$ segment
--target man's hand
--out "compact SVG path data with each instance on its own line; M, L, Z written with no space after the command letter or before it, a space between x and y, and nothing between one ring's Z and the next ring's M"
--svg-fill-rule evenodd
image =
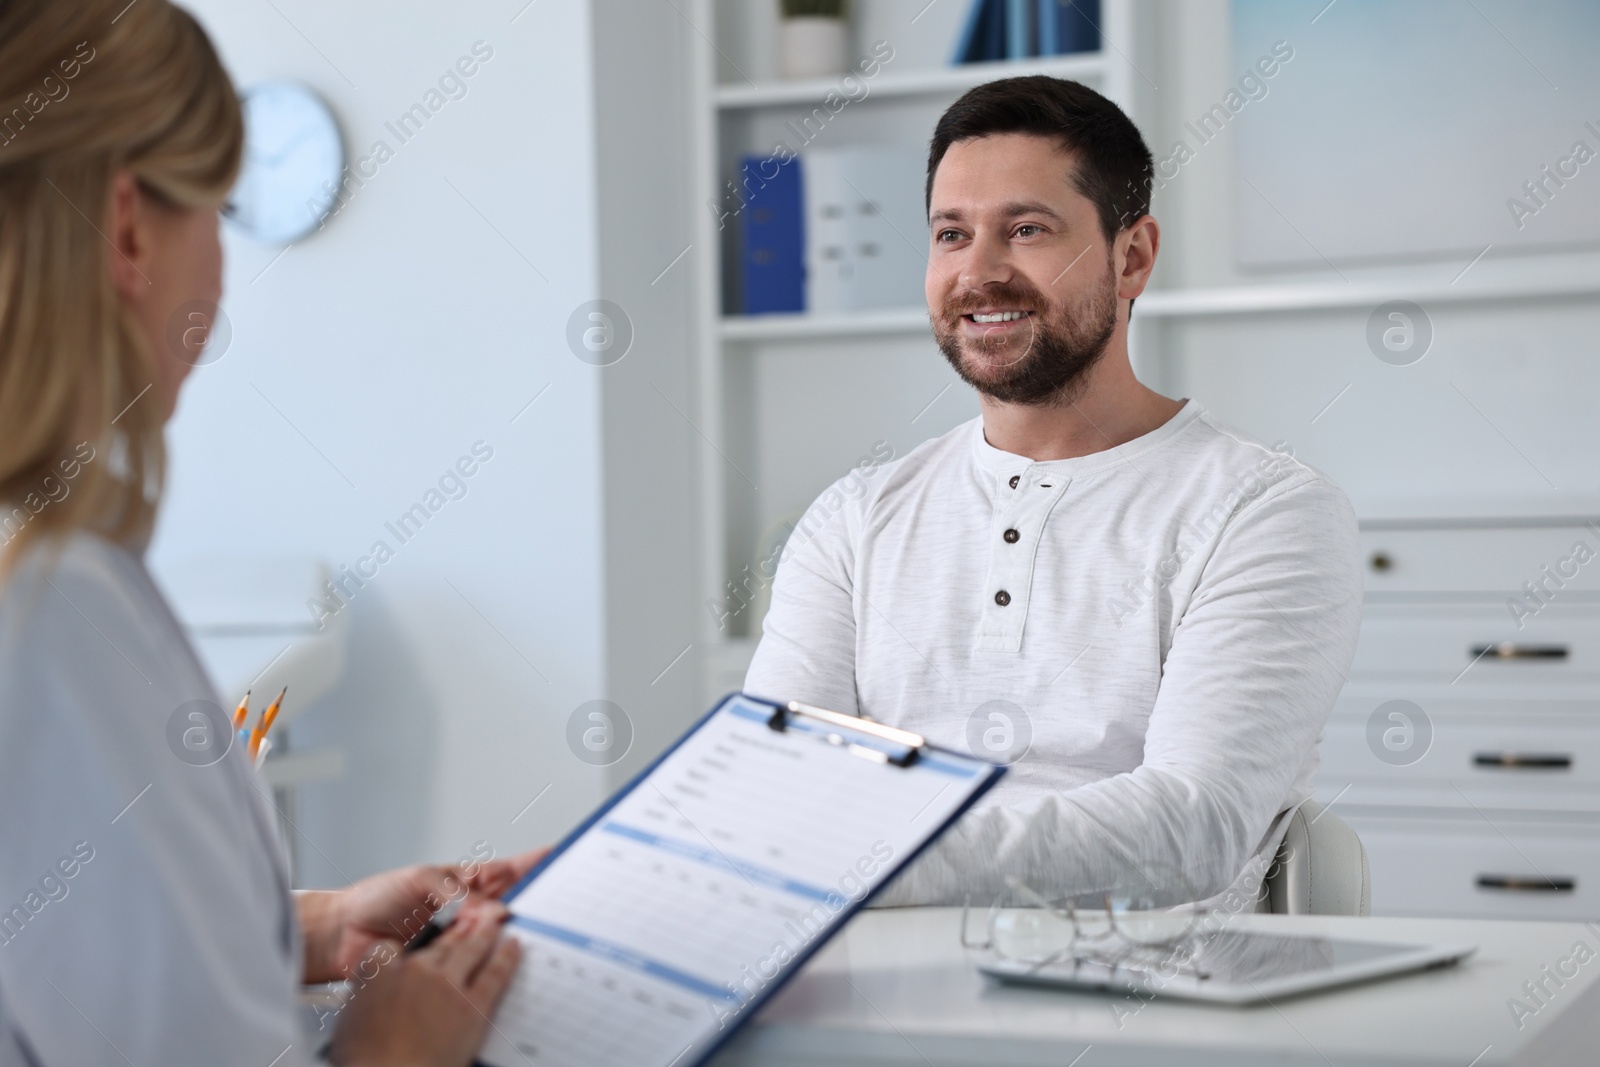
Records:
M493 905L497 910L497 900L549 851L544 849L505 859L450 865L421 865L402 868L363 879L342 890L301 892L295 895L305 946L304 981L309 984L347 979L351 968L381 942L408 943L419 933L439 908L452 901L462 901L458 920Z

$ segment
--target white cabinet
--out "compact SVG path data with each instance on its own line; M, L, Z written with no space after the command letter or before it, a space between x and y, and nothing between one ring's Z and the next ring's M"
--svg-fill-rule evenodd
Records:
M1562 823L1513 821L1501 815L1486 820L1469 809L1460 817L1415 818L1347 815L1347 820L1367 847L1371 869L1374 914L1588 920L1600 914L1600 821Z
M1550 603L1537 616L1524 618L1520 629L1504 602L1497 604L1414 604L1366 602L1361 640L1352 669L1352 680L1404 683L1438 683L1473 692L1487 686L1510 686L1520 689L1600 682L1600 615L1585 605L1568 602Z
M1349 681L1330 718L1323 743L1318 795L1358 831L1369 852L1374 914L1590 919L1600 916L1600 564L1600 537L1585 519L1460 520L1398 523L1363 522L1366 598L1361 636Z
M1600 704L1562 704L1571 713L1552 713L1533 700L1453 702L1425 697L1416 702L1431 718L1429 748L1415 763L1392 765L1374 757L1367 719L1387 701L1342 699L1328 725L1322 749L1325 773L1333 768L1359 770L1365 788L1405 791L1449 789L1471 798L1483 797L1497 806L1537 809L1552 807L1600 812ZM1379 720L1385 730L1392 726L1385 716Z
M1383 528L1362 530L1361 543L1367 566L1367 592L1376 600L1395 593L1418 595L1462 593L1483 593L1500 598L1525 595L1523 583L1546 584L1551 597L1569 591L1600 592L1600 566L1589 566L1600 543L1600 533L1576 520L1553 520L1547 525L1529 525Z

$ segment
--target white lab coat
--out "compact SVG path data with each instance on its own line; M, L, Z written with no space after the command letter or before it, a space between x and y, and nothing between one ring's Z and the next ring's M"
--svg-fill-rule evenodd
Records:
M323 1035L301 1034L296 1006L302 947L270 801L238 742L209 767L184 762L169 743L169 718L190 700L217 700L210 682L137 552L88 534L75 534L58 551L38 546L19 560L0 597L0 1066L129 1067L230 1064L285 1067L313 1062Z

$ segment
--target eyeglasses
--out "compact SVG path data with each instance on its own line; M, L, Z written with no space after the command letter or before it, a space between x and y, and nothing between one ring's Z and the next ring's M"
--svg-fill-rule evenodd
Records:
M1191 882L1174 870L1148 870L1131 880L1134 884L1087 892L1044 894L1009 876L1008 891L999 894L987 910L982 940L972 937L971 898L963 907L960 934L962 947L990 951L999 959L1025 964L1035 969L1067 964L1147 971L1157 968L1206 977L1194 964L1190 940L1206 913L1194 903L1167 906L1161 901L1193 899Z

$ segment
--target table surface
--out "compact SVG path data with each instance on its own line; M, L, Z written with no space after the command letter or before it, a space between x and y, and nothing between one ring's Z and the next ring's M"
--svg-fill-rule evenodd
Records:
M1182 1063L1189 1067L1275 1065L1492 1067L1509 1064L1594 1064L1600 1054L1600 924L1473 920L1242 915L1230 919L1237 928L1415 942L1476 944L1479 951L1456 966L1409 974L1261 1005L1238 1007L1138 997L1130 993L1051 990L1003 985L975 970L984 953L960 947L960 909L922 908L863 912L810 962L712 1062L713 1067L880 1064L1084 1067ZM1578 972L1558 985L1542 969L1566 959ZM1522 985L1544 979L1549 992L1543 1005L1529 998ZM1538 1010L1519 1019L1510 1008L1513 997ZM1587 948L1578 964L1573 951L1580 941Z

